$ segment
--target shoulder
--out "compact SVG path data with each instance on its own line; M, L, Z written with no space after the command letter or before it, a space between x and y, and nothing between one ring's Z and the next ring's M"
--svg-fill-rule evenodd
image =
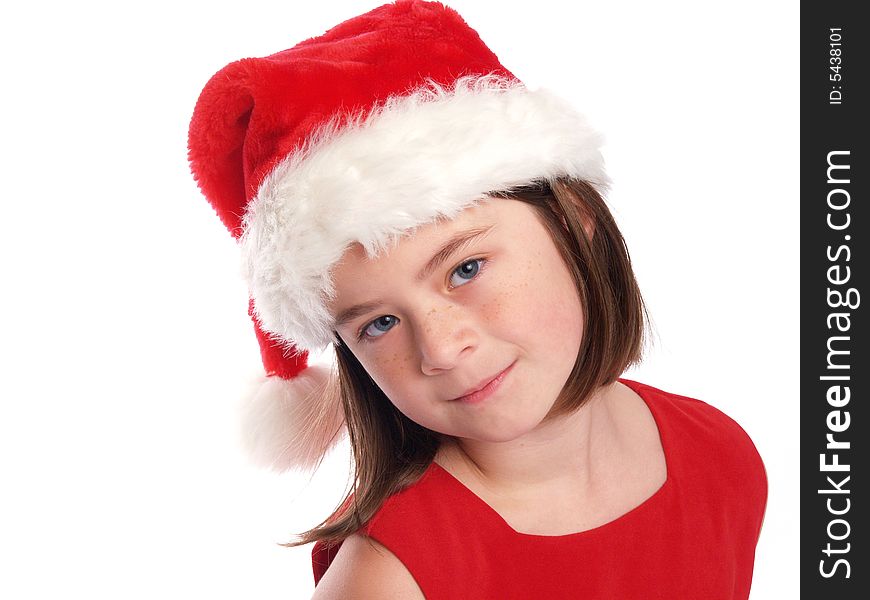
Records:
M669 452L669 462L678 462L686 473L701 479L718 482L717 490L720 494L728 490L738 491L742 500L752 502L762 507L766 504L767 488L767 476L763 461L753 441L740 424L720 409L699 399L664 391L649 385L627 380L621 381L637 392L648 404L659 426L663 440Z
M481 523L474 508L479 499L433 462L418 480L389 497L364 526L337 547L318 542L311 553L316 586L323 586L330 594L316 598L348 597L424 598L421 590L442 589L459 580L459 573L474 578L474 561L463 560L466 554L459 550L476 541L487 540L490 529L497 528L497 523ZM369 595L362 594L369 589L378 591ZM343 587L351 584L359 586L351 589ZM347 597L348 589L355 594Z
M332 562L315 589L315 593L312 600L352 599L359 600L390 598L405 600L416 600L425 598L422 591L403 563L387 548L373 539L361 534L353 534L344 540Z
M715 464L721 477L745 482L751 481L761 488L766 488L766 474L761 457L753 441L740 424L720 409L699 399L664 391L649 385L623 379L623 383L629 386L646 401L658 425L663 443L673 458L681 457L687 464L695 462L700 469L709 470L711 464Z
M321 597L343 597L344 585L372 577L379 583L399 586L403 590L410 581L419 591L418 581L423 582L434 566L429 557L433 553L438 554L439 543L437 509L444 499L436 493L440 483L432 476L434 469L430 466L420 479L388 497L359 530L338 544L330 544L319 540L312 549L312 564L317 590L322 585L328 590L336 589L337 593ZM403 598L423 598L418 590L418 595L397 596ZM394 597L396 592L390 592L386 597Z
M754 444L745 430L732 418L723 411L704 401L691 397L661 390L649 385L624 379L620 380L630 387L644 399L650 408L659 426L674 430L678 433L691 432L694 439L700 439L731 447L736 443L739 448L757 454Z

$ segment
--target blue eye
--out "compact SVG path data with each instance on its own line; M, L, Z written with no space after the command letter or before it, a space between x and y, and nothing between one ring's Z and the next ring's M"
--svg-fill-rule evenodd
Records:
M391 314L379 317L363 326L357 336L358 341L367 342L380 337L391 329L400 320ZM486 259L480 258L468 260L459 265L452 273L450 281L451 289L464 285L475 278L483 268ZM458 277L461 282L459 283L454 282L454 277Z
M483 263L485 259L471 259L458 266L453 272L451 276L451 285L454 287L458 287L475 278L480 271ZM461 283L454 283L453 275L460 277Z
M391 315L386 315L377 318L362 328L358 339L373 338L379 337L388 331L397 322L397 318ZM376 331L381 333L372 333Z

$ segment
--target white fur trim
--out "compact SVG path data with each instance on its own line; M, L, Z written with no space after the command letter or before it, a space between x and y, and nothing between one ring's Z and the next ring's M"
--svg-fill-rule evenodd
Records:
M295 378L288 380L277 377L266 377L257 384L242 404L242 443L249 457L257 465L279 471L291 469L314 470L325 455L343 436L345 429L337 377L331 368L318 365L310 365Z
M241 242L244 275L248 282L257 316L265 330L302 349L318 351L333 341L333 317L326 308L326 300L335 296L330 270L352 243L361 242L369 256L375 256L411 229L442 217L453 218L462 210L480 201L487 192L504 190L536 180L570 176L588 181L603 191L607 184L600 149L602 138L571 105L545 91L530 91L519 83L491 76L462 78L450 89L432 84L409 95L392 98L366 116L335 121L317 131L303 149L288 156L266 177L245 213Z

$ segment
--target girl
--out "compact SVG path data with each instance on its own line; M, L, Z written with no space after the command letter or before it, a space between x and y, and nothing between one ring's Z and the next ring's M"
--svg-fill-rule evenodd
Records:
M346 427L355 459L354 489L330 519L302 535L298 543L314 542L315 598L747 598L767 492L764 468L752 442L734 421L703 402L619 378L640 356L647 319L622 236L602 198L608 183L600 153L601 138L573 108L548 93L526 89L455 12L437 3L403 0L371 11L276 55L230 63L207 83L196 106L190 129L190 160L196 180L224 223L239 240L251 294L250 308L268 376L251 400L252 451L275 467L314 467ZM308 351L335 346L337 374L307 363Z

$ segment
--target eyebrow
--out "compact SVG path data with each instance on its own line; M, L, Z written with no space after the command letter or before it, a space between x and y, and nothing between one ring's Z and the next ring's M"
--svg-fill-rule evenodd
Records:
M481 227L477 227L458 232L445 242L415 277L416 282L420 283L455 253L488 234L493 229L494 224ZM383 301L378 299L352 306L338 314L335 324L337 328L382 305Z

